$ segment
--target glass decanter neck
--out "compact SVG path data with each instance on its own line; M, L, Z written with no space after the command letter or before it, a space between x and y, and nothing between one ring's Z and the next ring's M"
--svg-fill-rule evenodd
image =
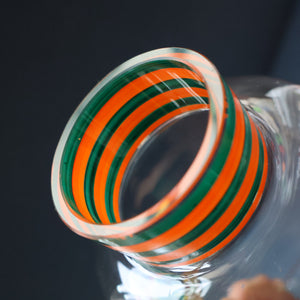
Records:
M220 251L234 239L247 224L258 206L266 184L268 169L268 157L264 138L259 128L221 77L212 63L202 55L190 50L179 48L165 48L143 54L125 63L111 73L92 90L77 109L68 123L58 146L55 156L52 175L52 189L55 206L62 220L75 232L88 238L99 240L104 244L133 258L146 268L161 273L167 273L173 270L185 270ZM127 220L122 220L120 212L120 188L127 169L134 155L157 130L175 118L179 118L197 110L208 110L209 114L205 135L194 160L177 184L158 202L140 214Z

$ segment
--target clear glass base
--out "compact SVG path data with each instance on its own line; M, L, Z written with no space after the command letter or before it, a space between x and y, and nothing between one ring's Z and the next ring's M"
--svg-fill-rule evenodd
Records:
M185 268L186 272L179 272L167 277L155 275L146 270L133 260L109 249L105 249L104 255L99 256L99 278L108 299L200 299L213 300L224 297L229 286L234 282L242 278L249 278L261 273L265 274L273 278L280 278L286 283L287 287L295 296L300 297L300 220L299 216L300 208L300 188L299 184L300 168L300 86L290 85L277 80L261 77L251 77L229 80L229 84L251 116L259 126L266 140L269 158L268 183L259 207L251 220L236 239L227 247L205 261Z

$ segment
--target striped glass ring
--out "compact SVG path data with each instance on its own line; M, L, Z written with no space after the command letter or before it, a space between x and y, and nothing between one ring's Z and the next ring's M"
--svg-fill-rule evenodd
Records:
M164 48L145 53L126 62L106 76L86 97L79 106L69 121L60 140L55 154L52 172L52 190L55 206L62 220L74 231L80 235L100 241L107 246L130 256L146 267L156 267L165 271L187 266L196 265L204 259L218 252L231 242L246 225L258 206L266 183L268 162L265 140L259 129L221 77L212 63L197 52L180 48ZM198 152L185 174L173 188L157 203L133 218L123 221L120 216L119 201L121 185L128 167L136 152L150 135L167 122L186 113L202 109L209 109L208 123L204 137Z

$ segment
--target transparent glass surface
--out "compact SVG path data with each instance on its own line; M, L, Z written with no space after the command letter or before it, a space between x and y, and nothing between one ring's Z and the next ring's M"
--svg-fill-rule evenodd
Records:
M299 297L300 275L300 184L300 87L283 81L262 77L244 77L228 80L227 85L215 68L206 58L190 50L178 48L167 48L149 52L127 62L112 72L97 85L83 101L68 123L57 148L52 170L52 189L55 206L62 220L75 232L87 238L96 240L110 248L102 251L97 263L99 282L108 299L218 299L225 296L227 289L234 281L263 273L273 278L281 278L293 294Z

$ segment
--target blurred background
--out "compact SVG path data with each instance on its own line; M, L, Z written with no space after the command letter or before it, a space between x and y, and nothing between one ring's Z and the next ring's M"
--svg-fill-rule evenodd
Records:
M2 299L105 299L97 274L102 268L94 262L103 248L94 242L81 238L67 228L60 220L53 206L50 188L50 177L52 160L59 138L70 115L93 86L115 67L131 57L153 49L172 46L190 48L207 56L217 67L224 77L244 75L266 75L280 78L300 84L300 0L260 0L244 1L238 0L142 1L13 1L2 4L1 31L2 68L3 73L1 126L2 146L2 168L1 177L4 239L2 243L1 295L7 295Z

